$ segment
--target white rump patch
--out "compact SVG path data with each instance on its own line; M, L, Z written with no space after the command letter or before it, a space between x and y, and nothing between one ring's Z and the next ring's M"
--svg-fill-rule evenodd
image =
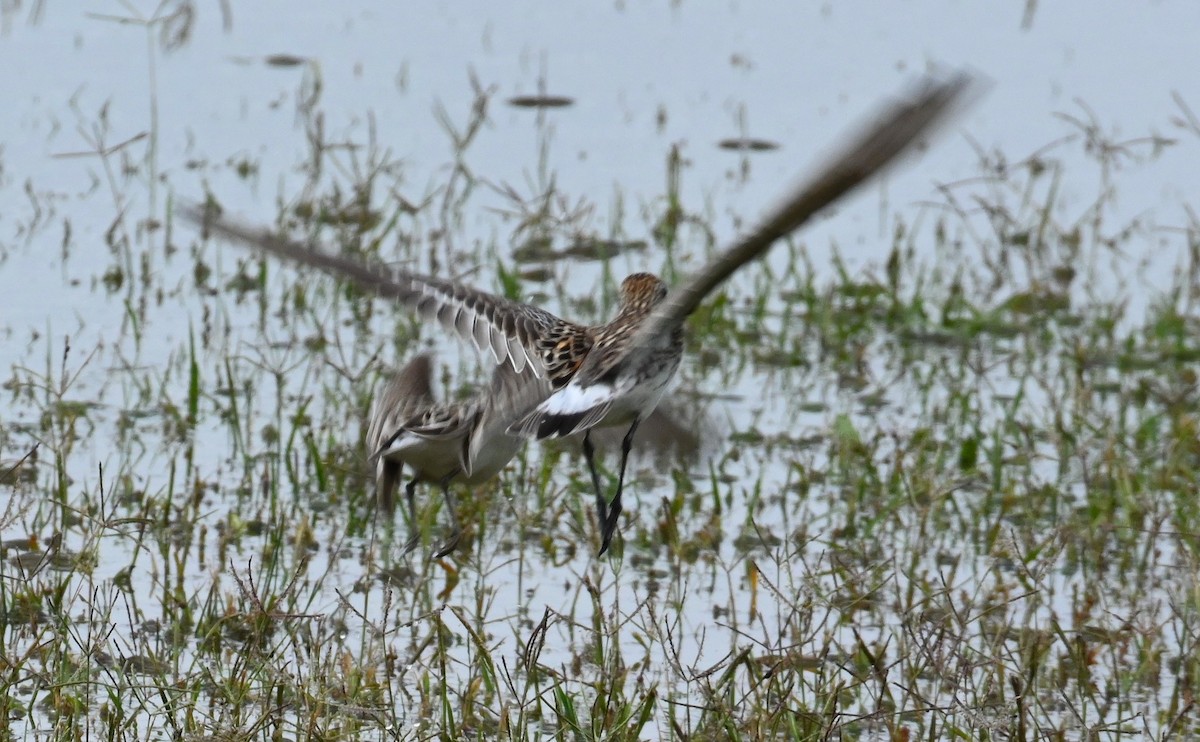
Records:
M601 405L605 405L613 399L614 391L612 387L606 384L594 384L584 387L574 384L569 384L565 388L551 396L539 406L538 410L547 415L574 415L582 413Z

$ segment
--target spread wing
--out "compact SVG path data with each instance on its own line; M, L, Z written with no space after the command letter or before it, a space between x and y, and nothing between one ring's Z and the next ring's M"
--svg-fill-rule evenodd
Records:
M884 169L924 136L930 134L984 86L967 72L960 72L941 82L927 79L902 99L888 103L855 135L851 137L810 177L767 217L759 228L720 254L696 274L672 290L641 326L630 345L644 353L651 340L671 331L693 312L711 291L745 263L760 256L777 240L793 232L816 214Z
M543 310L455 282L380 265L370 265L315 249L214 213L215 209L186 204L180 207L181 216L206 230L245 246L345 279L364 290L405 304L427 318L436 320L451 332L472 343L482 352L490 352L497 364L510 363L517 374L529 367L535 375L542 377L555 370L545 342L546 338L581 333L584 329Z

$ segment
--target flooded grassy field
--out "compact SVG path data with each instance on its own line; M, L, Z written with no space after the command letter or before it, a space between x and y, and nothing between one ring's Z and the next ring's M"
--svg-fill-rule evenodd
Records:
M161 170L150 138L117 139L103 111L85 120L94 190L112 203L105 230L76 230L67 195L28 181L29 214L0 247L0 271L34 287L57 287L5 310L0 426L0 739L1048 739L1189 738L1200 731L1193 689L1199 681L1200 397L1200 220L1167 230L1121 212L1124 178L1145 164L1200 145L1200 122L1181 100L1170 138L1152 132L1117 139L1096 122L1062 116L1032 154L975 148L974 174L901 201L869 188L857 198L879 201L880 236L863 268L841 246L799 234L738 274L690 319L681 381L654 422L640 431L618 537L602 559L589 477L576 441L526 447L494 482L457 491L465 534L457 552L432 560L448 520L435 486L419 488L417 522L379 512L365 446L368 408L379 381L422 351L434 351L440 397L462 398L485 381L490 367L435 326L347 284L207 239L173 215L175 203L210 198L235 214L274 177L240 150ZM471 148L496 115L533 106L544 116L573 102L561 96L508 98L476 85L472 106L434 116L448 155L435 178L415 183L405 157L371 133L353 142L326 135L320 105L298 111L306 135L270 227L344 255L462 280L587 323L611 317L621 277L640 269L674 280L701 265L731 237L711 204L684 195L694 164L674 145L661 149L661 193L619 203L609 221L597 218L596 194L564 191L545 162L524 184L510 185L474 168ZM736 147L738 178L785 152L745 140ZM598 440L604 484L614 486L620 430ZM971 135L953 127L939 144ZM421 542L405 553L410 527Z

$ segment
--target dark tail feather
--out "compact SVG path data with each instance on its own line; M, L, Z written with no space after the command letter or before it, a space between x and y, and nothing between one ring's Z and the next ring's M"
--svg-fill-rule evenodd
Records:
M611 402L607 402L579 412L563 413L547 413L540 409L536 409L510 426L507 432L512 435L541 440L568 436L592 428L604 419L611 407Z

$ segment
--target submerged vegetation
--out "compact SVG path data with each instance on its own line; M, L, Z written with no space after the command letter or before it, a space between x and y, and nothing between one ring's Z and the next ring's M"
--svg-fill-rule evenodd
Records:
M439 496L421 498L422 548L404 556L407 524L378 514L363 453L366 408L380 376L430 344L442 348L445 395L464 394L487 370L409 315L339 283L204 241L162 213L113 212L103 264L75 290L120 306L119 323L102 334L16 329L27 346L3 372L7 407L0 420L0 547L0 739L427 739L890 739L1187 738L1200 731L1193 695L1200 678L1200 522L1197 387L1200 225L1165 231L1117 216L1122 173L1198 136L1110 142L1093 123L1068 120L1066 137L1023 160L980 149L977 178L940 186L925 203L896 205L888 238L865 270L802 235L748 269L692 317L674 427L641 431L650 442L688 441L635 461L627 493L631 504L610 558L600 559L586 471L572 444L530 448L494 482L459 494L465 538L451 558L429 560L443 518ZM456 153L441 181L414 195L405 183L403 161L375 144L336 146L321 138L318 82L309 80L307 181L277 213L278 227L356 257L413 261L422 271L453 273L512 296L533 297L584 321L608 316L617 278L631 265L675 276L721 245L720 226L678 190L689 166L678 150L664 152L667 192L618 224L596 228L593 204L544 173L528 195L471 170L470 148L497 102L479 85L467 120L439 117ZM128 204L137 189L197 196L208 179L235 174L252 193L258 164L236 157L164 179L155 158L96 141L114 204ZM1066 202L1087 180L1063 164L1086 158L1101 174L1094 199L1081 209ZM490 213L506 234L481 238L471 226L483 199L505 202ZM61 214L63 264L94 266ZM1170 285L1155 285L1139 262L1149 252L1171 256ZM52 242L46 223L29 225L32 242Z

